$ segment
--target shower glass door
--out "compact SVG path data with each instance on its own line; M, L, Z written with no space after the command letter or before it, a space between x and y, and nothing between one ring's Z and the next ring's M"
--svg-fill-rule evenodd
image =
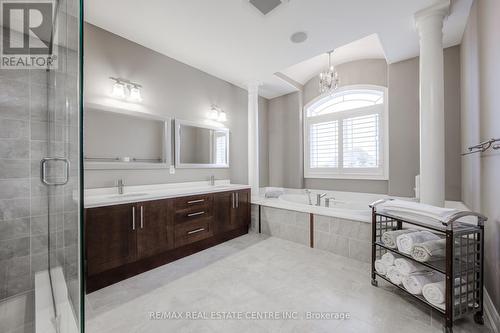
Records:
M81 60L81 2L77 0L48 0L14 1L0 0L0 13L2 29L0 81L0 332L79 332L83 330L81 286L81 188L80 184L81 100L80 68Z

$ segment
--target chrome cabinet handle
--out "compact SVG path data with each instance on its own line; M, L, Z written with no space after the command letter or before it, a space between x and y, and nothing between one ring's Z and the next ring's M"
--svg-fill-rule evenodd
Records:
M136 216L135 211L135 206L133 206L132 209L132 230L135 230L136 228L135 214Z
M235 206L235 196L234 192L230 195L232 195L232 207L234 210Z
M186 202L189 204L191 204L203 202L206 200L204 199L197 199L199 200L194 200Z
M144 227L144 208L142 205L140 208L140 226L142 230Z
M41 171L41 179L44 184L48 186L60 186L65 185L67 184L69 180L70 168L70 161L66 158L51 158L47 157L42 159L40 165ZM64 180L60 182L51 182L47 180L46 175L47 171L46 164L50 161L60 161L65 163L65 171Z
M205 230L205 228L201 228L187 232L188 235L190 235L201 232Z
M205 214L205 211L201 211L201 212L192 213L187 215L189 217L197 216Z
M240 193L236 192L236 208L240 207L239 206L239 194Z

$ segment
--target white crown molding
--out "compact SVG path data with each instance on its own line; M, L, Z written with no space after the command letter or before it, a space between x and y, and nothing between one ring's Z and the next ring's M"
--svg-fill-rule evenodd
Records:
M484 289L484 306L485 314L491 326L494 333L500 333L500 316L491 299L485 287Z

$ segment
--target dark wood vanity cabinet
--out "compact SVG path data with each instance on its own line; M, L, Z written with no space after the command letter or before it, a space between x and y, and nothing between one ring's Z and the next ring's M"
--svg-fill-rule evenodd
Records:
M87 292L91 292L124 279L247 233L250 220L250 189L215 193L169 199L158 200L85 209L85 244Z
M125 264L163 252L173 247L173 236L169 233L168 212L169 200L158 200L145 202L87 209L85 218L86 250L87 268L88 274L94 274L121 266Z
M86 256L87 274L91 275L115 268L134 261L136 257L136 243L137 235L133 226L134 222L133 213L135 205L131 204L85 209L85 248Z
M145 258L164 252L174 247L171 223L169 223L169 212L172 208L172 202L169 200L158 200L154 201L142 202L137 204L136 212L137 248L137 259Z
M215 232L218 233L242 227L248 226L250 222L250 190L241 190L239 191L235 191L219 193L215 194L215 209L216 217Z

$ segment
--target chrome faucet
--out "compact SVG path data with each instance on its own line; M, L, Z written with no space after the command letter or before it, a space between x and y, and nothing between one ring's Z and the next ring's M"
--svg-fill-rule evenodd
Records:
M210 177L210 182L211 186L215 186L215 176L213 175L211 176Z
M316 203L317 206L321 206L321 198L325 197L328 194L326 193L320 193L322 194L317 194L317 198Z
M325 198L325 207L330 207L330 201L335 201L335 198L333 197L329 197Z
M118 193L119 195L120 193L120 195L124 193L124 184L123 179L118 179L117 183Z
M305 193L306 193L308 197L308 201L309 205L312 205L311 192L309 189L305 189Z

